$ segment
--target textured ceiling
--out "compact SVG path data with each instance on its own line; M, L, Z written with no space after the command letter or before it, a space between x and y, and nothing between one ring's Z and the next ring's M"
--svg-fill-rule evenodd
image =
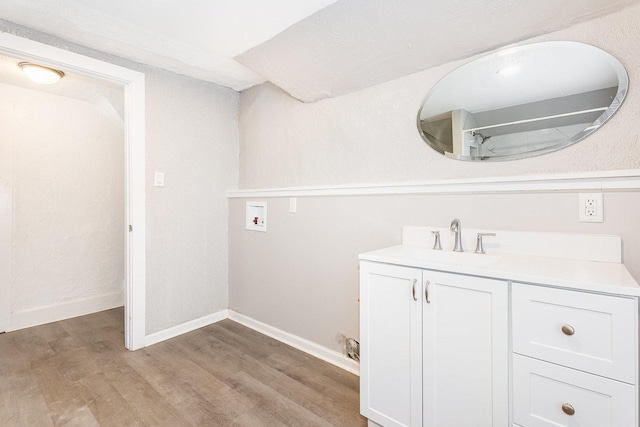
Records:
M263 77L236 62L233 57L281 32L292 24L306 17L336 0L181 0L0 0L0 18L91 48L239 90L264 82Z
M0 0L0 18L68 40L81 45L239 90L244 89L268 80L305 102L346 94L442 64L605 15L632 5L640 4L640 0L404 0L182 0Z
M400 1L340 0L236 58L240 62L299 99L308 102L344 94L375 85L457 59L463 58L604 15L634 4L640 4L639 0L475 0L406 0Z

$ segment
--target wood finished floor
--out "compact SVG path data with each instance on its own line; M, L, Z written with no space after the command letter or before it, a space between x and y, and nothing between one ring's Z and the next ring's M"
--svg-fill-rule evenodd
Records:
M0 335L0 426L320 426L366 426L366 420L359 415L359 384L358 377L229 320L223 321L136 352L128 352L123 345L123 309L116 309Z

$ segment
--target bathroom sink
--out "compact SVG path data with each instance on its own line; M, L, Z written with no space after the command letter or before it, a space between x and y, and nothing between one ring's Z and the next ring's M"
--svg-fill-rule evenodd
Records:
M456 252L444 250L434 250L426 248L404 246L400 246L398 256L416 259L423 261L442 264L475 267L481 267L490 265L498 261L501 257L497 255L481 254L477 254L473 252Z

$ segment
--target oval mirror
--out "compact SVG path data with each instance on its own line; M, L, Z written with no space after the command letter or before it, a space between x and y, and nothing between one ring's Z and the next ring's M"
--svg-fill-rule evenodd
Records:
M628 89L628 76L622 64L611 55L593 46L575 42L555 41L519 46L488 55L466 64L448 74L434 86L427 96L418 113L418 126L420 134L430 147L450 158L474 161L497 161L523 158L555 151L568 146L596 131L620 106Z

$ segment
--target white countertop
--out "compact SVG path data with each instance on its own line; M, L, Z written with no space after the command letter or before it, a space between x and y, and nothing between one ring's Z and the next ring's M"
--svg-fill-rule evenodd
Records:
M625 296L640 296L640 287L622 263L595 261L505 253L489 253L484 255L476 254L472 251L456 253L446 249L439 251L417 245L405 244L365 253L359 256L360 260L369 261L464 274L508 280L515 282L523 282Z

